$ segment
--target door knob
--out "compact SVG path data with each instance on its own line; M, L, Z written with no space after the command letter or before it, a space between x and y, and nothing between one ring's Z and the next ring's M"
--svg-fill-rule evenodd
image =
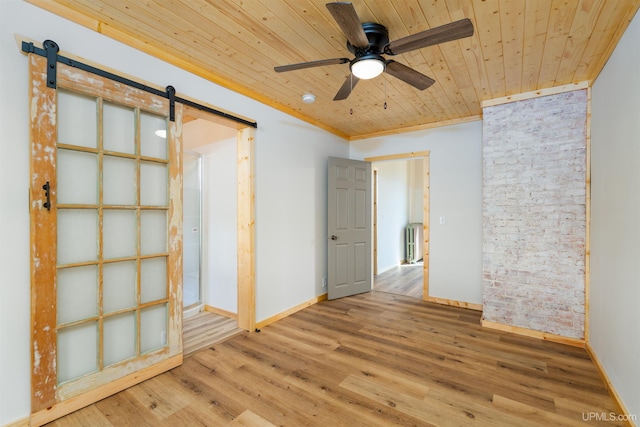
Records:
M338 240L338 237L336 235L332 235L331 238L331 240L336 241L334 240Z

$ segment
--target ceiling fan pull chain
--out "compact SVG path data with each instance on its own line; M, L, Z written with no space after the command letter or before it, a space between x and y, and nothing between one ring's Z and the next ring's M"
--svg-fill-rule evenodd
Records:
M387 110L387 91L386 78L384 78L384 90L385 98L384 105L384 109Z
M350 79L350 93L352 92L353 88L353 73L351 73L349 77ZM353 115L353 109L351 105L350 108L350 115ZM351 104L351 99L350 102Z

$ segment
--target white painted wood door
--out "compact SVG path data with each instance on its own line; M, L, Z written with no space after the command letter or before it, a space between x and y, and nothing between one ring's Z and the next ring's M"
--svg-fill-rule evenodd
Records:
M372 198L371 163L362 161L330 157L328 164L328 299L334 299L370 291L372 286L372 245L371 208Z

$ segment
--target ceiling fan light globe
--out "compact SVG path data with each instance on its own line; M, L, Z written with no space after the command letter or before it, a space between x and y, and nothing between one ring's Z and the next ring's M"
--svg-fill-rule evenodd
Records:
M383 72L385 68L385 62L379 57L375 57L371 58L363 58L356 61L351 64L351 71L355 77L365 80L375 78Z

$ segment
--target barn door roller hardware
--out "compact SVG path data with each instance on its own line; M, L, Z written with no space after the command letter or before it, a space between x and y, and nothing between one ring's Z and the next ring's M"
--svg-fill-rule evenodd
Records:
M166 92L106 71L63 56L58 54L59 50L58 44L50 40L46 40L43 44L44 49L36 46L31 42L22 41L22 51L26 53L33 53L47 58L47 86L54 89L57 87L56 80L57 62L106 78L170 100L170 108L169 115L171 121L175 121L175 101L218 116L223 117L250 127L257 128L257 122L246 120L192 101L185 99L176 96L176 89L172 86L166 86Z
M167 94L167 98L169 99L170 106L170 110L169 117L170 121L175 121L175 97L176 91L174 87L172 86L167 86L166 89Z
M50 40L46 40L43 44L46 53L47 61L47 87L56 89L57 85L57 54L59 51L59 46L55 42Z

